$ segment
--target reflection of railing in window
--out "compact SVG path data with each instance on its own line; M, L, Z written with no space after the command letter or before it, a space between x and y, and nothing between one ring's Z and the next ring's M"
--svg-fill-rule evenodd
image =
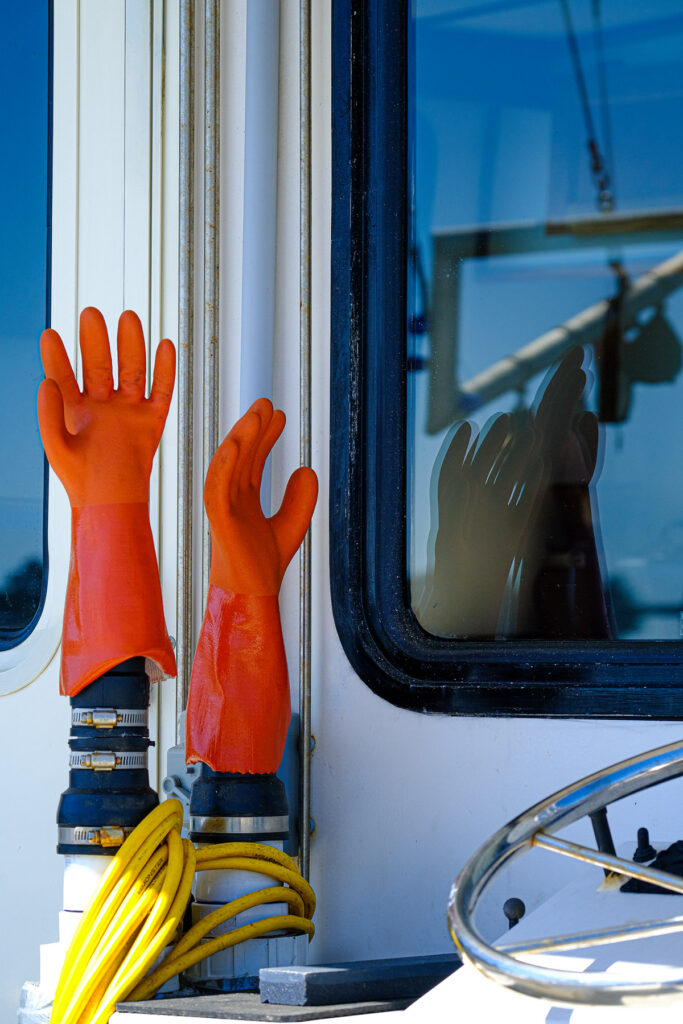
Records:
M457 419L507 392L520 389L530 378L549 367L574 345L593 346L601 340L611 305L609 298L594 304L466 382L458 385L456 371L458 342L459 266L464 259L602 247L636 237L639 243L670 242L680 236L683 225L683 210L653 214L608 216L565 224L519 226L441 233L434 237L434 278L430 330L428 433L437 433ZM683 251L631 282L621 300L620 311L622 333L635 326L639 313L649 308L659 309L666 297L683 285Z

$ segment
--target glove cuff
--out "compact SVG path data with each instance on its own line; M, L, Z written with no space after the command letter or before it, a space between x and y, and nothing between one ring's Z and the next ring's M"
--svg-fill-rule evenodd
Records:
M206 608L192 671L186 720L186 763L203 762L215 771L249 773L275 773L281 764L290 716L290 696L286 661L277 596L240 595L211 584L208 592Z
M71 555L63 625L60 692L73 697L91 682L116 665L132 657L142 656L154 663L163 677L176 675L175 660L165 623L157 560L149 520L148 502L92 505L72 508Z

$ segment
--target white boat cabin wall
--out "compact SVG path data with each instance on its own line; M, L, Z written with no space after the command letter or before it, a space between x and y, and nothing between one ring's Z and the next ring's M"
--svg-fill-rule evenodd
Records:
M536 664L513 653L529 639L510 625L519 621L512 561L489 636L466 634L463 642L515 664L513 697L503 691L497 707L490 675L445 680L442 696L422 702L418 683L440 681L440 650L452 651L459 628L430 629L419 599L429 582L434 474L447 433L468 414L451 408L456 378L432 379L428 355L447 353L449 327L439 311L459 301L458 397L500 364L605 300L614 299L620 259L632 284L657 286L651 275L680 251L681 216L668 169L646 164L653 200L635 211L636 172L646 161L620 148L629 99L623 87L605 105L599 70L600 34L587 7L574 2L539 4L537 21L523 29L518 4L486 10L456 0L358 6L380 46L379 14L404 11L411 84L424 82L425 93L404 111L411 151L365 153L386 189L397 166L411 174L413 216L397 232L404 257L394 263L407 305L388 313L381 266L364 282L373 304L370 322L349 297L348 324L339 316L339 188L353 189L352 171L344 183L339 90L343 19L350 37L362 30L350 3L316 0L310 6L310 133L300 132L300 4L293 0L235 0L206 4L209 17L220 16L218 51L205 48L206 9L180 0L55 0L51 4L50 323L61 335L78 370L77 313L88 304L104 313L112 337L122 309L134 309L143 321L149 359L162 336L180 342L180 378L152 474L150 512L169 632L181 645L178 610L189 642L179 656L186 670L204 613L202 493L205 431L221 437L260 394L269 397L287 416L287 427L272 456L262 497L275 510L301 454L303 436L321 487L310 534L310 579L303 589L298 559L288 569L279 599L295 712L299 706L302 591L310 602L310 880L318 900L309 964L453 953L446 917L449 889L470 855L502 824L549 794L616 761L680 739L680 506L669 508L665 496L680 491L680 381L675 365L668 381L632 383L632 409L620 423L600 423L602 528L618 531L599 554L604 573L616 574L620 544L629 545L629 514L641 515L648 486L662 503L660 559L643 587L654 610L644 632L591 638L531 636L560 654L568 646L579 661L594 642L602 643L605 662L618 648L623 680L567 697L558 712L551 704L528 708L522 701L528 683L538 685ZM63 864L55 851L55 811L68 774L69 703L58 694L60 627L68 568L70 511L62 487L52 473L47 488L45 586L35 627L0 649L0 714L5 804L0 899L7 923L0 967L0 1018L14 1020L25 979L38 979L40 945L55 941L62 894ZM350 326L403 336L403 507L373 505L374 520L352 521L356 535L340 536L340 505L355 498L340 478L339 436L330 435L344 406L356 421L386 427L378 379L372 377L388 353L373 349L364 375L350 382L339 375L344 330L357 343ZM402 617L435 655L420 679L383 658L372 669L341 640L331 595L347 586L337 574L340 546L365 546L370 526L380 549L403 538ZM443 66L430 78L428 46L470 39L475 53L488 42L508 59L561 48L573 93L555 107L519 97L499 110L502 68L482 67L478 90L438 99L437 81L450 81ZM508 928L502 904L522 898L528 916L586 869L534 850L495 879L476 916L486 940ZM609 56L630 63L633 85L655 62L638 50L638 31L673 51L683 37L677 6L657 0L650 13L604 1L600 31ZM612 832L620 853L645 825L659 844L682 837L680 779L609 808ZM615 209L598 209L568 38L578 40L590 109L604 138L606 105L617 125L611 138ZM149 773L155 789L167 774L167 752L178 740L184 688L170 678L151 688ZM347 63L356 115L366 101L376 117L386 80L368 49ZM534 396L553 358L469 416L482 422L490 415L534 409ZM183 120L181 48L188 8L195 8L193 138ZM636 313L645 322L658 308L677 338L680 270L675 266L670 290ZM210 313L216 312L214 421L209 420L202 346ZM577 300L563 293L547 326L529 312L539 291L551 302L561 280L579 281ZM562 163L564 141L553 146L553 117L563 108L576 131L575 163ZM310 320L302 389L302 266L310 265ZM619 476L621 450L636 449L647 482ZM660 661L642 662L642 680L627 666L642 643L667 649ZM189 575L177 567L182 516L191 529ZM652 451L632 427L646 405L654 418ZM205 114L204 70L216 58L215 105ZM205 117L216 119L214 163L206 165ZM435 134L452 115L462 127L446 137L432 162ZM624 217L606 239L595 241L599 217ZM511 303L509 344L491 340ZM569 829L576 842L594 842L585 819ZM487 325L487 351L477 351L476 317ZM641 600L639 564L623 578ZM309 161L310 193L303 192L300 153ZM550 225L541 242L517 228ZM348 602L365 612L369 583ZM194 180L183 177L188 144L194 155ZM680 167L673 121L668 159ZM477 703L477 678L483 679L489 709ZM568 37L561 9L570 7L574 35ZM184 503L179 501L179 465L186 467ZM656 83L671 108L665 69ZM381 462L383 434L373 433L374 453ZM461 267L457 297L449 259ZM583 411L596 412L594 396L581 399ZM361 68L368 92L358 108ZM568 221L570 243L555 243ZM386 679L403 694L392 703ZM2 448L18 447L10 428ZM187 236L188 204L193 208L192 237ZM218 282L211 311L204 300Z

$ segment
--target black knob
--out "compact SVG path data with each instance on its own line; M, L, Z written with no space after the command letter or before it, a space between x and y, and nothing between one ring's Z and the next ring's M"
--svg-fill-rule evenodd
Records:
M514 927L521 919L524 915L526 910L524 902L520 899L512 897L506 900L503 906L503 911L509 923L509 928Z
M653 859L656 855L656 850L651 846L649 838L649 833L647 828L642 827L637 830L637 848L633 856L634 863L644 863Z

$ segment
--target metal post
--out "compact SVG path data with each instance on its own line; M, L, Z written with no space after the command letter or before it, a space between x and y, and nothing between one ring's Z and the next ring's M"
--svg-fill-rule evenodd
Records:
M181 715L187 704L192 652L192 497L193 475L193 345L194 321L194 0L181 0L180 13L180 128L179 151L179 300L178 323L178 487L177 510L177 597L176 656L178 672L176 686L176 743L182 743Z
M204 128L204 281L203 362L203 480L218 443L219 361L218 340L219 294L219 227L220 193L220 0L205 0L205 105ZM211 555L210 534L208 520L204 511L202 539L202 603L206 603Z
M300 461L302 465L310 465L311 459L311 174L311 17L310 0L300 0L300 313ZM299 663L299 697L301 768L300 789L300 871L306 879L310 875L310 837L311 741L311 538L309 529L303 543L300 556Z

